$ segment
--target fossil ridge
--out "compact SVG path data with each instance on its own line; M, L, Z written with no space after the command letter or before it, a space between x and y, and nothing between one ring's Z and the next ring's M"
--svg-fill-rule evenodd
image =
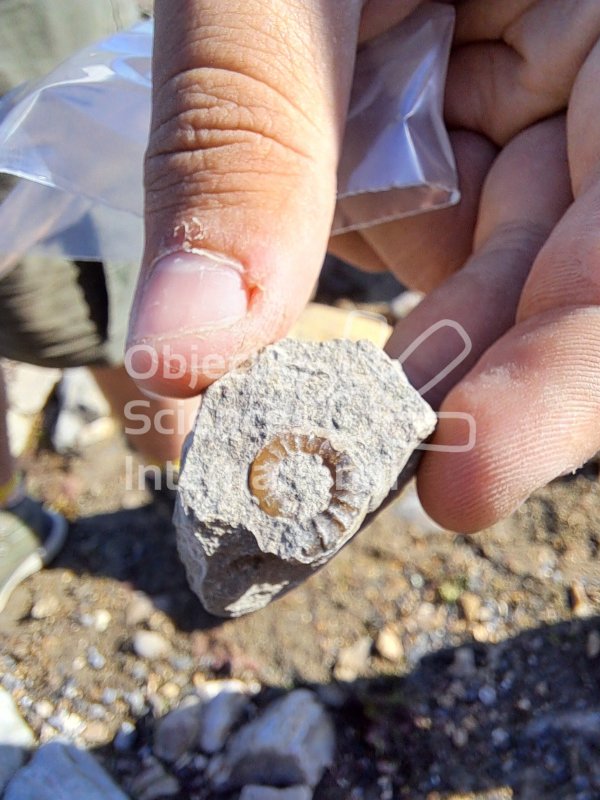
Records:
M358 530L368 514L375 511L390 493L408 480L416 459L406 465L415 448L435 429L436 415L408 382L400 366L370 342L339 340L313 344L289 339L268 347L206 389L194 428L184 449L175 514L179 552L186 567L189 583L210 613L235 617L262 607L325 564Z

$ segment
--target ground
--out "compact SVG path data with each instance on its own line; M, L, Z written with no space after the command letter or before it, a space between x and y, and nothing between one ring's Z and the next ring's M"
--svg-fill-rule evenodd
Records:
M207 676L231 676L259 681L264 688L258 703L291 686L308 685L317 691L334 716L338 741L336 763L315 791L316 800L395 798L600 798L600 563L598 556L600 489L596 462L540 491L508 521L476 536L461 536L439 530L416 511L410 498L390 507L319 574L262 612L226 623L207 616L189 590L176 551L167 502L153 502L148 491L125 489L127 448L118 433L71 457L59 457L40 443L25 456L30 492L59 506L72 521L68 546L51 568L29 579L14 595L0 621L0 679L42 742L63 729L97 752L110 771L125 783L148 751L152 717L161 716ZM142 628L159 632L169 644L163 656L140 658L132 648L133 635ZM138 725L138 745L130 753L117 752L110 742L124 720ZM392 661L377 654L378 636L384 628L397 645ZM211 794L184 774L185 798L209 798Z

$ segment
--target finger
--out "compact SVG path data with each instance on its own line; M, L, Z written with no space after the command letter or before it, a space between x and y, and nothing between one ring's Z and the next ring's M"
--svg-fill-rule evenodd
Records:
M466 532L479 530L512 513L532 492L560 474L576 469L600 448L598 421L600 410L600 311L597 307L571 308L556 309L528 319L514 327L486 353L467 377L451 391L442 407L442 411L472 414L476 424L476 445L469 453L426 452L418 478L419 495L427 512L449 529ZM465 442L465 422L455 418L440 421L434 441L437 445L453 446Z
M300 4L287 0L180 0L177 4L161 0L156 5L152 126L146 161L146 250L131 320L129 363L140 385L150 390L180 396L196 393L230 366L232 357L241 357L285 333L306 302L324 256L334 208L337 162L352 74L361 6L360 0L348 0L341 9L335 0L315 0Z
M473 236L483 182L496 154L496 148L483 137L464 131L454 131L450 136L456 160L461 197L460 204L449 208L409 217L342 236L333 237L330 242L330 251L361 269L374 270L387 267L406 285L421 291L431 290L464 264L472 250Z
M584 0L567 10L562 0L538 0L505 25L500 38L494 41L469 43L455 50L449 66L446 99L447 123L453 127L463 127L483 133L499 144L504 144L519 131L539 120L565 109L577 74L600 33L600 5L594 0ZM459 25L464 41L472 19L473 29L481 35L481 10L473 2L458 6ZM492 25L488 33L497 32Z
M450 388L473 367L483 352L513 325L521 291L535 257L555 224L560 218L571 200L570 186L567 166L564 118L556 118L539 124L517 136L499 155L489 173L482 193L479 217L475 234L475 252L463 269L428 295L411 314L397 325L387 347L388 353L399 358L426 332L444 320L450 320L456 328L442 328L419 346L403 365L413 385L420 390L443 372L465 348L463 335L473 348L448 375L424 395L437 408Z

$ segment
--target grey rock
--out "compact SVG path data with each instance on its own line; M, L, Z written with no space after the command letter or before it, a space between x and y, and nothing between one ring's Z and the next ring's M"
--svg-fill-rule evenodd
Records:
M130 721L124 721L122 724L113 741L114 748L118 753L123 753L133 749L137 739L137 732L135 727Z
M311 691L299 689L272 703L262 715L244 726L231 736L224 754L214 757L209 767L209 776L215 788L221 790L238 788L250 784L262 784L283 786L306 785L314 787L321 778L324 770L333 763L335 744L334 730L330 718Z
M194 703L187 706L183 706L172 711L158 721L155 728L153 750L155 755L168 762L174 762L189 750L193 749L199 735L202 710L202 703L197 698Z
M179 794L180 788L179 784L175 777L168 774L159 761L149 756L145 761L145 767L134 779L131 784L131 792L137 800L158 800L158 798L170 797Z
M304 786L297 786L281 789L259 785L247 785L242 790L239 800L310 800L313 796L313 791L310 787Z
M154 660L166 657L170 654L172 649L170 644L166 638L158 633L153 631L139 630L134 634L132 644L134 652L140 657L150 660Z
M249 695L254 691L241 681L233 680L211 681L200 689L200 695L205 696L207 700L201 716L198 743L201 749L205 752L211 754L222 749L232 729L239 721L248 705Z
M29 764L17 773L7 787L3 800L72 800L78 798L89 800L127 800L126 796L114 783L106 772L90 754L73 746L50 741L41 747L34 755Z
M210 613L235 617L262 607L324 565L359 529L367 517L410 476L417 462L409 456L435 427L436 415L409 384L399 364L369 342L340 340L318 343L286 340L265 350L206 389L193 432L186 441L174 518L178 535L178 546L191 586Z
M0 794L11 778L24 762L26 755L26 750L34 745L34 736L30 728L22 718L10 694L0 687Z

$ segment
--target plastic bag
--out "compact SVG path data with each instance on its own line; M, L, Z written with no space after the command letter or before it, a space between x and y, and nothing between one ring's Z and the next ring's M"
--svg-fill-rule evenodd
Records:
M0 273L14 265L21 254L33 246L79 260L140 262L143 240L143 157L150 124L152 20L107 38L77 53L40 81L14 91L0 103L0 171L22 178L0 207ZM454 16L449 6L431 2L421 7L399 26L365 46L358 54L353 90L338 175L338 198L333 225L334 234L456 203L459 198L454 160L442 119L442 97Z

